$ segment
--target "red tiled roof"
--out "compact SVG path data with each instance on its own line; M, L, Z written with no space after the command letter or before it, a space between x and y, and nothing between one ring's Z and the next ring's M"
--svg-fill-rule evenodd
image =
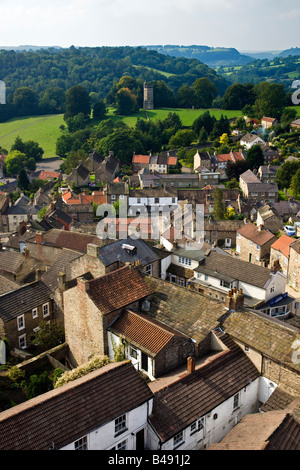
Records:
M53 178L57 178L61 175L60 174L59 172L49 172L42 170L44 171L41 171L38 177L40 179L45 180Z
M150 295L153 291L144 280L141 274L137 269L125 265L124 267L93 280L88 281L88 295L103 314L105 314L127 306L132 303Z
M287 258L289 257L290 245L296 240L286 235L282 235L271 245L271 249L272 248L279 251Z
M173 156L169 156L168 159L168 165L176 165L177 163L177 157Z
M273 122L277 119L268 117L264 117L263 116L262 121L269 122Z
M149 163L150 159L150 156L148 155L134 155L133 158L133 163L138 163L145 164Z
M146 349L153 356L160 352L171 340L175 336L184 336L160 322L146 315L126 310L120 315L111 327L111 330L116 333L124 336L130 341L135 343L141 347Z
M237 230L237 233L248 239L252 241L256 244L261 246L273 239L275 240L276 236L268 230L263 229L259 230L257 226L253 224L249 223Z

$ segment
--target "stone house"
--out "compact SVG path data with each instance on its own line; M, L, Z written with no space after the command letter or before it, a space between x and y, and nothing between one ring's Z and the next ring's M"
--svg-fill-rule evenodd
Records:
M145 155L137 154L137 156L134 152L132 160L132 164L133 172L136 173L142 169L145 168L149 170L149 165L151 156L149 155Z
M0 195L0 232L8 232L9 230L8 220L7 211L9 207L9 199L8 197L4 195Z
M264 165L259 167L257 175L262 182L265 183L274 183L276 179L277 172L280 167L281 166L276 165L272 165L268 164L269 165Z
M268 129L274 127L278 125L278 120L276 118L266 117L264 116L261 120L261 125L266 129Z
M195 171L200 167L206 168L207 170L211 171L213 170L212 159L208 151L204 152L199 152L198 148L197 151L193 158L193 170Z
M89 184L90 180L90 172L85 166L82 161L80 162L77 167L72 170L71 173L67 176L65 180L67 185L71 186L73 184L77 187L81 186L85 186Z
M136 266L140 271L153 276L160 277L161 270L160 259L159 255L143 240L138 238L137 239L128 237L128 238L115 241L109 240L108 243L101 247L100 245L91 243L87 245L87 251L85 255L77 259L75 259L70 263L71 277L75 278L89 272L95 277L102 276L128 264Z
M164 188L169 189L176 188L174 189L187 188L200 188L200 178L199 174L190 173L170 174L165 174L159 173L151 174L145 171L138 172L140 188L142 189L151 188Z
M186 358L194 350L190 340L187 336L140 312L134 312L127 309L124 309L114 322L108 327L109 358L114 359L115 352L121 345L125 358L131 360L136 369L140 371L152 380L175 369L180 365L186 362Z
M290 248L291 244L295 242L295 239L283 234L271 245L270 252L270 269L279 269L286 277L289 269L289 260Z
M289 253L289 263L288 267L287 286L288 292L295 295L299 298L300 286L300 240L297 240L288 247L290 248Z
M120 165L119 161L115 158L114 153L113 151L110 151L108 156L106 156L97 168L94 173L95 173L95 182L98 183L111 182L115 179L117 171L118 173L120 166Z
M237 312L231 312L225 317L221 323L222 330L230 336L241 348L248 356L255 365L265 379L272 381L276 385L294 396L299 396L300 376L299 348L300 340L299 330L290 325L262 312L257 312L256 310L244 309L243 311Z
M148 427L147 420L152 411L153 395L148 386L129 361L108 364L84 376L5 411L1 413L0 422L0 450L109 450L113 451L128 450L143 451L148 439ZM26 426L19 425L25 419Z
M25 250L21 253L16 251L0 250L0 274L4 277L11 281L16 282L20 284L24 284L29 282L33 282L36 278L36 274L37 270L43 271L44 267L43 263L36 259L30 256L27 250Z
M84 166L92 173L96 171L96 170L99 166L102 163L103 159L98 153L96 149L94 149L92 153L88 155L87 159L84 162Z
M246 355L227 335L213 331L211 341L214 345L215 350L209 361L203 361L197 366L193 357L188 358L188 364L186 370L168 380L161 383L159 379L148 385L154 394L153 411L150 417L149 448L155 450L167 451L204 450L212 444L220 441L237 423L244 415L257 411L261 397L260 384L260 373Z
M273 243L278 239L274 234L260 226L259 227L253 224L249 223L246 224L237 231L237 235L236 250L240 259L252 263L263 266L268 266L269 262L270 254L270 248Z
M204 219L205 242L213 245L215 244L220 245L225 248L234 248L236 245L236 232L244 225L244 221L238 220L221 220L215 221L208 219Z
M8 339L12 349L26 349L28 339L33 332L38 328L41 321L51 321L53 317L53 302L51 296L51 292L44 282L40 281L36 281L19 288L13 291L0 296L0 336Z
M263 183L251 170L247 170L247 171L240 175L239 182L241 189L243 193L244 197L256 203L272 203L277 202L278 198L278 188L277 184L273 183Z
M279 216L277 214L272 208L270 205L267 204L263 206L258 208L256 215L256 224L258 227L262 227L266 230L268 230L274 234L274 235L278 233L278 231L282 228L283 224L283 219Z
M149 164L149 168L150 172L155 173L160 173L167 174L171 166L176 166L178 160L177 156L170 155L166 154L160 154L156 156L152 155L150 157Z
M110 182L112 183L107 183L106 190L106 198L107 204L113 204L119 201L119 200L122 201L126 202L126 196L128 200L129 190L129 186L127 182ZM127 205L128 201L127 201L126 206L127 208Z
M79 277L75 286L67 290L63 293L64 299L64 319L66 339L70 349L70 359L74 366L80 365L88 361L93 354L107 355L109 350L107 329L120 314L124 308L132 309L134 310L152 293L152 289L146 284L142 276L138 270L132 267L126 266L94 279L90 280Z
M284 222L288 221L290 217L296 217L300 209L300 201L294 200L290 199L292 200L285 201L285 200L273 203L269 203L274 211L282 218Z
M269 165L275 160L280 160L281 158L279 153L276 149L265 143L263 143L259 142L258 144L261 148L263 153L264 159L264 163L265 165Z
M293 123L292 121L290 125L292 129L293 128L300 129L300 119L297 119L293 121Z

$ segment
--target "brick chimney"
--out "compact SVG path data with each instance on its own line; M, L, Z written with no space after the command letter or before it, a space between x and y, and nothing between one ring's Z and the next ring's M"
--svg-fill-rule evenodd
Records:
M42 245L40 244L43 244L43 232L36 232L36 238L35 236L36 244Z
M77 287L83 292L88 292L89 288L89 281L85 279L82 277L78 277L77 280Z
M187 359L187 371L188 373L192 373L196 370L195 369L196 360L194 356L190 355Z
M226 305L229 310L236 310L243 307L244 305L244 294L242 289L238 290L235 288L228 292L228 295L226 301Z
M90 257L98 258L99 254L100 248L98 245L92 244L87 244L87 255L92 256Z
M64 272L59 272L58 281L58 287L61 292L65 291L66 289L66 276Z
M43 272L38 268L35 271L35 279L36 281L40 281L42 277Z

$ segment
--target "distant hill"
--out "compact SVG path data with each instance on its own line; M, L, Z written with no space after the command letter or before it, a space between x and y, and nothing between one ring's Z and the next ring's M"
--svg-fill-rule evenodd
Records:
M280 55L282 57L287 57L291 55L292 56L300 56L300 48L298 47L294 47L296 48L291 48L283 51Z
M187 46L181 45L146 45L145 47L149 50L154 50L160 53L176 57L183 57L191 59L196 59L214 68L221 66L243 65L252 61L254 59L239 53L236 49L219 47L216 48L207 46L197 45L191 45Z
M22 45L18 46L0 46L0 50L5 50L24 51L36 51L42 49L61 49L61 47L59 46L43 46L25 45Z
M246 55L247 56L252 58L253 59L268 59L270 60L275 58L276 57L281 56L279 55L283 52L281 51L241 51L241 53Z
M171 89L175 91L184 84L192 85L198 78L207 77L214 83L222 96L229 84L225 77L220 77L214 69L196 59L180 58L171 57L143 47L82 47L76 48L72 46L68 48L58 49L51 48L47 49L41 48L35 51L20 51L16 54L13 50L0 50L0 79L6 83L8 101L18 87L29 87L40 95L47 89L51 87L59 87L66 90L75 85L80 84L86 88L88 92L97 92L101 98L105 98L111 89L115 81L126 75L145 81L157 81L164 80Z

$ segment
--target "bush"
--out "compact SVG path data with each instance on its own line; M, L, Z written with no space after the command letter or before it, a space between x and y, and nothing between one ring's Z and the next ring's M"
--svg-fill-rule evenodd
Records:
M92 360L87 363L72 370L66 372L58 378L53 388L57 388L69 382L81 377L110 363L112 363L108 356L95 356Z
M17 382L21 382L24 379L25 375L25 371L16 366L13 366L9 371L7 374L8 378L14 382L19 383Z
M27 398L30 399L41 394L45 393L53 388L52 384L48 376L47 370L39 376L35 375L35 374L30 376L29 381L26 392Z

